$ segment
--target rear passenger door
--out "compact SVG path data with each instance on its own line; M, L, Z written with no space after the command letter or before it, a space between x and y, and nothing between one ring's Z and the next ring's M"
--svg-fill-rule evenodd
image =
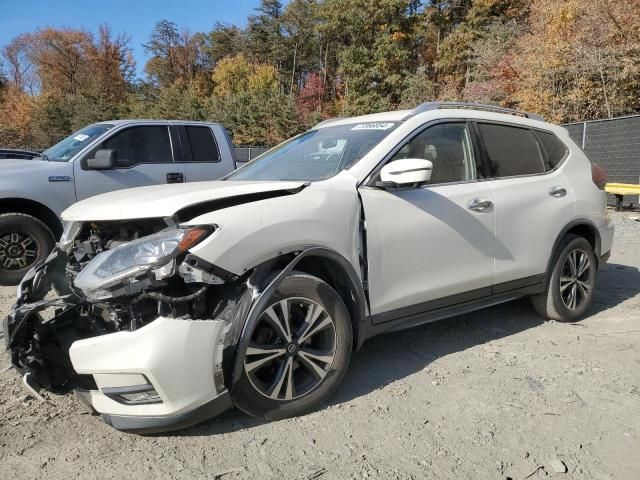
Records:
M180 135L180 139L183 152L186 180L191 182L196 181L215 180L230 172L229 165L222 162L221 157L220 150L215 138L214 132L209 126L203 125L179 125L177 128Z
M95 147L80 160L75 162L74 169L76 188L76 196L78 201L88 197L115 190L149 185L169 183L180 183L184 181L184 167L182 163L174 160L174 153L172 146L174 140L170 135L168 125L137 125L121 129ZM87 160L94 157L95 152L100 149L112 149L116 151L117 157L117 167L109 170L91 170L87 168Z
M572 219L574 210L574 195L563 173L561 164L567 152L563 144L551 133L540 132L526 127L504 124L478 122L476 126L484 151L486 174L489 179L487 183L493 194L496 222L496 235L494 277L494 293L539 282L546 269L553 245L560 232Z

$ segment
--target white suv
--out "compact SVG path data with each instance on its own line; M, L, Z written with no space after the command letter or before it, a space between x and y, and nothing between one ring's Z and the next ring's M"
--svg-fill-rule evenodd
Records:
M614 229L607 215L603 184L594 180L590 162L565 130L526 113L480 105L427 103L414 109L327 121L273 149L219 181L140 188L109 193L79 202L64 212L65 231L55 253L28 273L18 289L18 301L4 326L14 365L23 373L28 388L75 389L81 399L117 429L144 432L178 429L210 417L234 405L257 418L275 419L302 414L322 404L341 383L353 351L374 335L448 317L529 295L537 311L546 318L571 322L582 316L591 304L598 266L608 258ZM68 295L43 301L57 269L65 269L69 284ZM38 312L53 306L56 314L45 321Z

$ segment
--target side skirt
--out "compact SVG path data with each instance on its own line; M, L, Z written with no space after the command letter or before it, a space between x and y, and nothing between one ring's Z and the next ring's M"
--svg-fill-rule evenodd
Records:
M525 296L540 293L545 290L545 275L542 274L497 285L447 297L371 316L370 326L363 333L363 337L370 338L381 333L389 331L397 331L467 313L513 300Z

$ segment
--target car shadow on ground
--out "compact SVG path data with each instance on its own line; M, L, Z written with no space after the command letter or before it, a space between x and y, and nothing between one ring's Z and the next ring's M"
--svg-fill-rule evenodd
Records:
M401 331L384 334L368 340L359 352L355 352L345 379L328 404L334 405L348 402L423 370L436 359L480 345L513 335L544 323L543 319L536 314L527 298L518 300L467 314ZM602 268L598 276L598 283L593 305L587 317L603 312L640 293L640 272L637 268L615 264L608 264ZM216 418L174 434L178 436L204 436L231 432L260 425L264 422L252 418L236 410L231 410Z
M595 296L589 315L594 315L610 309L639 294L640 292L640 269L626 265L611 263L603 266L598 273Z

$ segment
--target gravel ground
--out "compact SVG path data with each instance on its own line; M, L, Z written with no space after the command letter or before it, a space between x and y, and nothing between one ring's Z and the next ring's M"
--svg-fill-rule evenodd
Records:
M599 276L595 302L588 317L576 325L541 321L523 300L406 331L373 338L355 355L346 380L328 406L308 416L265 424L233 411L188 430L169 435L141 436L119 433L83 411L73 396L48 396L44 403L27 396L13 370L0 374L0 478L75 478L262 479L348 479L352 478L417 479L425 478L516 479L551 477L573 479L640 479L640 270L640 223L633 220L631 213L615 214L617 229L613 255ZM0 313L4 314L13 300L14 288L0 288ZM0 373L10 365L6 352L0 356Z

